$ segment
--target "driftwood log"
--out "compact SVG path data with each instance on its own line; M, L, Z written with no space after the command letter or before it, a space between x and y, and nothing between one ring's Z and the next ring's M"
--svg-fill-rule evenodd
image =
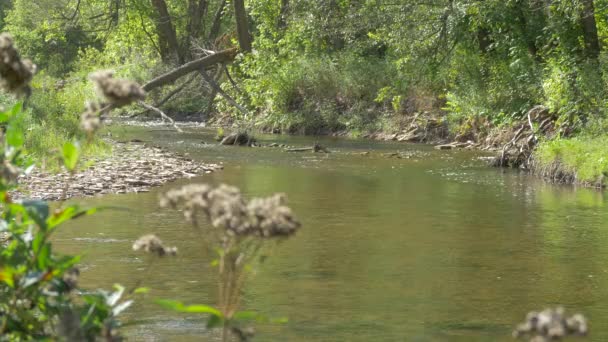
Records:
M287 152L305 152L310 151L316 153L322 152L323 153L330 153L330 151L322 145L315 143L314 145L310 147L298 148L291 148L284 150Z
M220 143L222 145L227 145L248 146L253 146L256 141L254 137L244 132L236 132L230 134L222 139Z

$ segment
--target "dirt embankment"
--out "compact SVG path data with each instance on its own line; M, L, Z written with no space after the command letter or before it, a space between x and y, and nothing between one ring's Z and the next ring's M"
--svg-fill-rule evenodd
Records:
M56 174L38 171L34 171L26 176L22 176L19 180L20 190L12 195L18 198L28 198L48 200L61 200L76 197L84 197L105 194L114 194L148 192L150 188L155 187L180 178L188 178L222 169L221 165L200 163L184 156L156 147L134 142L123 143L113 142L113 150L111 156L102 159L94 160L92 166L72 175L66 172Z

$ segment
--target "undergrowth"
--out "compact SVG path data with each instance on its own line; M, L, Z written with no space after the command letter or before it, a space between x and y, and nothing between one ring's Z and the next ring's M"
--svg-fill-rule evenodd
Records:
M535 153L535 157L538 170L551 170L550 173L563 173L563 174L572 176L576 183L598 186L604 186L605 178L608 177L608 137L604 136L600 137L589 137L585 136L568 139L557 139L545 142L539 145ZM552 174L546 174L550 178Z

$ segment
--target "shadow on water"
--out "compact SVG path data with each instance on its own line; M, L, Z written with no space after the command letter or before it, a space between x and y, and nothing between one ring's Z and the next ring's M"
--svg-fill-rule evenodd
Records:
M244 304L268 314L290 317L287 326L259 326L259 340L304 341L501 341L509 341L514 324L522 321L527 311L557 304L585 313L591 319L592 340L608 340L608 286L608 210L604 194L591 190L549 186L525 175L486 168L478 153L437 151L427 146L328 138L269 136L261 140L299 146L310 145L316 141L340 153L323 154L287 153L275 148L222 147L212 144L213 132L193 129L182 135L163 129L117 128L113 134L121 139L138 138L182 152L202 161L225 163L224 171L178 182L144 194L127 194L84 200L89 205L111 204L131 209L127 212L104 212L64 228L55 239L64 252L76 253L84 251L83 276L84 286L134 285L140 278L151 290L146 300L140 300L126 318L141 323L126 328L131 340L195 341L207 333L199 316L168 313L151 303L153 298L171 298L190 303L214 303L215 273L196 235L177 212L158 210L158 194L174 185L195 182L227 183L239 186L248 196L285 192L304 226L296 237L280 245L245 289ZM131 249L131 242L144 233L155 232L168 244L179 246L180 256L156 264L154 271L144 274L144 262ZM410 159L388 158L382 154L398 150L413 152ZM370 155L358 155L363 151L371 151Z

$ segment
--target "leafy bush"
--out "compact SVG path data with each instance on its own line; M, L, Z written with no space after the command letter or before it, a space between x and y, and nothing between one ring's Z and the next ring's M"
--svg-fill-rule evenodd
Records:
M375 122L381 107L375 100L382 89L391 85L390 78L396 74L393 64L383 59L363 58L355 54L346 53L327 56L294 56L287 62L268 55L249 56L242 61L237 72L244 84L245 97L237 93L233 93L242 102L246 101L258 114L252 119L259 128L296 133L314 134L342 130L360 130ZM219 109L225 112L234 112L227 103L221 103Z
M577 182L595 185L603 185L608 174L608 137L580 137L569 139L557 139L540 144L535 154L539 168L556 167L555 172L564 172L573 176Z
M0 235L2 246L0 250L0 335L9 340L45 340L58 339L92 341L99 337L112 341L120 340L116 330L119 324L115 317L130 305L131 301L119 302L125 290L119 287L116 292L90 292L83 295L77 284L79 270L75 267L81 258L77 256L60 255L54 252L50 238L63 222L94 213L96 209L84 209L76 205L62 205L52 210L47 202L27 200L12 200L12 193L16 188L16 182L19 176L31 169L32 161L22 153L25 135L21 122L23 114L20 103L11 110L0 113L0 124L7 128L0 143L3 152L1 156L0 201L2 209L0 216ZM77 149L67 149L64 156L66 167L75 167L74 160L78 160Z

